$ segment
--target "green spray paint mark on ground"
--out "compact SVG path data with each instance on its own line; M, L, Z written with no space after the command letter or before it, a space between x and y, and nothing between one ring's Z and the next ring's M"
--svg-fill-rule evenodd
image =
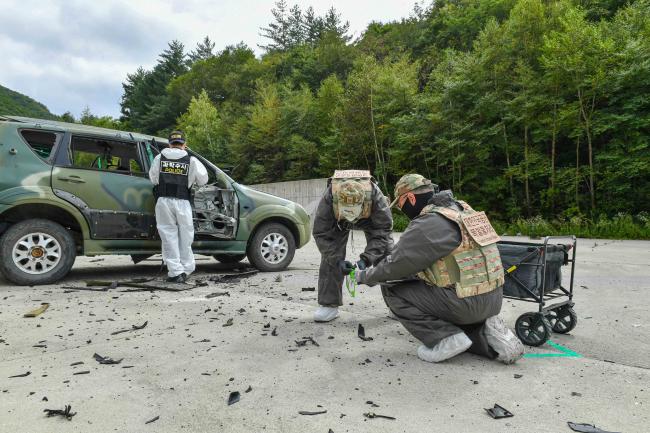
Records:
M533 353L525 354L523 358L539 358L562 357L573 357L578 358L583 356L561 345L549 340L547 344L556 349L562 353Z

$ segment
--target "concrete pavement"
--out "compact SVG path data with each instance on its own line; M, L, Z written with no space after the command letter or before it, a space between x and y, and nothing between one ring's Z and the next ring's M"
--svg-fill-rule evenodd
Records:
M315 287L319 257L313 242L299 252L288 270L278 273L258 274L234 284L216 283L183 292L66 292L61 286L83 286L88 279L114 280L157 275L158 263L150 261L134 266L127 257L79 258L68 278L56 286L14 287L0 279L0 432L179 432L356 432L570 432L566 421L590 423L614 432L650 432L650 242L579 240L575 306L580 321L570 335L554 335L552 340L582 355L578 358L527 358L510 367L466 353L442 364L425 364L414 355L418 344L397 322L389 318L378 288L360 287L354 300L347 295L341 317L329 325L311 322L317 294L301 288ZM532 304L507 300L501 313L511 327L520 313L534 309ZM196 279L232 269L206 257L199 258ZM42 409L61 409L68 403L77 414L70 422L60 417L46 418ZM496 402L514 413L514 417L495 421L484 412ZM50 308L38 318L21 317L43 302L50 302ZM119 365L101 365L93 359L93 353L124 360ZM360 322L373 341L363 342L355 335ZM229 407L226 402L230 391L240 391L241 401ZM148 321L145 329L114 335L110 334ZM320 345L297 346L294 341L310 336ZM356 255L364 249L362 233L354 234ZM364 418L366 412L392 416L398 420ZM554 349L546 345L529 353L552 353ZM230 295L206 299L206 295L227 290ZM321 411L325 414L307 416L298 411ZM29 371L28 377L8 378ZM158 421L144 424L158 415Z

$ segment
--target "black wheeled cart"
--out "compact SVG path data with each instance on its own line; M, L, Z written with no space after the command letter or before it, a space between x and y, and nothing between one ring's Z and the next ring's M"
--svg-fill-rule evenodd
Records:
M504 297L538 304L538 311L524 313L517 319L515 327L516 333L522 342L531 346L540 346L548 340L552 332L565 334L574 329L577 324L577 316L574 310L573 293L576 250L576 236L550 236L544 238L542 243L535 243L500 241L498 247L505 272ZM569 288L562 286L562 267L570 265L571 269ZM571 239L571 243L553 243L561 239Z

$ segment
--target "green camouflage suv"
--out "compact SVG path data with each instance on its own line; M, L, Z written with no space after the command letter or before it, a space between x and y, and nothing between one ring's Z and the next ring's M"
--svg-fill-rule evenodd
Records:
M135 263L161 251L156 227L152 186L147 174L150 164L161 149L167 146L167 140L152 136L67 123L10 116L0 117L0 270L9 281L21 285L49 284L62 278L70 271L77 255L90 256L110 254L131 255ZM300 205L238 184L206 159L191 151L209 170L210 179L207 186L194 189L195 253L213 256L223 263L235 263L247 257L252 265L263 271L278 271L286 268L292 260L296 249L306 245L310 236L309 217Z

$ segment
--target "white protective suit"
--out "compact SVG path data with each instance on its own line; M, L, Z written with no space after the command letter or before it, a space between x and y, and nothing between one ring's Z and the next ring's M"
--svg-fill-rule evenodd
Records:
M167 197L160 197L157 201L155 208L157 227L162 243L162 254L163 260L167 267L169 277L175 277L184 273L189 276L195 269L195 262L193 253L191 248L194 236L192 208L190 201ZM208 172L204 165L195 158L191 156L188 177L188 188L195 184L201 186L206 184L208 180ZM155 185L159 185L160 163L160 158L158 154L152 163L149 175L151 182ZM187 152L179 148L167 148L161 151L167 159L180 159L186 156Z

